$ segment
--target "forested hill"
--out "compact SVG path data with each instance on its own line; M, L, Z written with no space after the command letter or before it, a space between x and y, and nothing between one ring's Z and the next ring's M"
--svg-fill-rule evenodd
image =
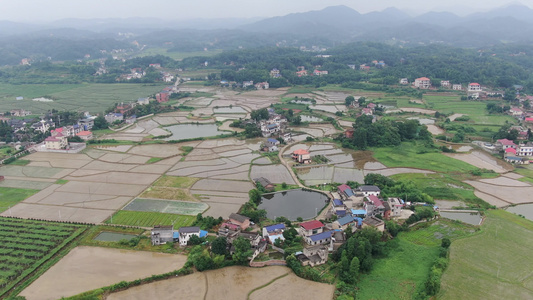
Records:
M269 71L274 68L279 69L285 80L292 84L310 84L355 82L363 80L373 83L396 84L400 78L407 77L411 83L415 78L425 76L431 78L436 84L436 80L449 80L455 83L479 82L485 85L508 88L515 84L521 84L533 91L533 79L529 75L533 70L533 46L500 46L482 49L465 49L439 45L424 46L412 48L403 48L377 43L353 43L330 49L325 53L331 57L317 57L317 53L304 52L294 48L276 48L254 49L224 52L213 57L196 57L184 59L180 64L186 68L197 68L208 60L210 68L223 68L223 79L264 81L269 80ZM330 73L326 76L317 76L297 77L295 73L298 66L303 66L311 72L319 65L321 70L326 70ZM384 68L376 68L371 62L375 60L384 61L386 65ZM358 71L360 64L372 66L369 72ZM349 69L348 64L356 65L356 70ZM246 69L237 72L241 67Z

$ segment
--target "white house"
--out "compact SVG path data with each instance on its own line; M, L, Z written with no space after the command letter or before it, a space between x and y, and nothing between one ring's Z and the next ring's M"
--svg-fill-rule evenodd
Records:
M180 246L186 246L190 238L195 235L199 237L200 237L200 227L194 226L192 227L183 227L179 228L178 233L179 231L179 242Z
M408 79L409 78L401 78L399 82L400 84L405 85L409 84Z
M421 89L429 89L431 86L431 82L429 78L425 77L423 77L415 79L414 86Z
M462 90L462 85L460 84L453 84L452 87L453 90Z
M482 90L481 87L482 86L478 83L470 83L468 86L468 92L478 92Z
M370 195L379 196L381 191L380 191L379 187L372 185L362 185L364 186L360 186L357 191L362 193L365 197Z

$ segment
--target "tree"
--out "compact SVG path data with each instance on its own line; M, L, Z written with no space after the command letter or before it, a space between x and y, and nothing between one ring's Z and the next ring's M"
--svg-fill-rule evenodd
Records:
M200 238L200 237L196 235L192 235L189 239L187 243L189 245L199 245L205 242L205 238Z
M345 105L348 106L352 105L352 104L355 100L355 98L354 97L350 95L351 96L347 96L345 99Z
M251 245L249 240L242 237L238 237L238 238L234 240L233 245L235 249L235 251L232 257L234 262L237 264L245 265L248 261L248 257L252 255Z
M365 97L361 97L357 100L359 105L359 106L363 106L365 103L366 99Z
M257 206L261 201L261 192L257 189L253 189L249 191L249 200L256 204Z
M355 283L356 281L356 279L359 273L360 263L358 258L356 257L354 257L351 262L350 265L349 271L350 275L351 283Z
M451 244L451 242L449 238L446 237L442 239L441 243L441 247L445 248L449 248L449 247Z
M211 252L217 255L226 255L227 253L227 241L226 237L220 236L222 237L217 237L211 244Z
M99 116L94 119L94 124L92 129L95 130L104 129L108 128L108 124L104 117L103 116Z

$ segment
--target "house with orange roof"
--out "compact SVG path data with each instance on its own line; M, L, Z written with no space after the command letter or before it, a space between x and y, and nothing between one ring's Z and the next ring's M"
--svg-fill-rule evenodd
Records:
M431 86L431 82L429 78L425 77L423 77L415 79L414 84L414 85L416 88L425 89L429 89Z
M292 154L292 159L293 159L298 162L301 163L307 164L311 162L311 158L310 153L308 150L304 149L296 149Z
M468 86L468 92L477 92L481 91L481 85L478 83L470 83Z
M93 133L90 131L82 131L78 133L77 132L76 136L80 137L82 140L87 141L93 138Z

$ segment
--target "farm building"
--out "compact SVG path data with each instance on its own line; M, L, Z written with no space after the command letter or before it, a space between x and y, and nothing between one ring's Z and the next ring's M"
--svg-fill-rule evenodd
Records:
M229 217L229 222L237 225L243 230L244 230L250 226L250 220L248 217L233 213L231 213Z
M304 236L308 236L320 233L323 231L325 225L321 222L316 220L313 220L301 223L300 224L300 233Z
M180 246L186 246L190 238L194 235L200 237L200 233L201 233L200 227L193 226L195 227L183 227L179 228L178 232L179 234L179 242Z
M172 224L167 226L154 226L154 227L151 231L151 239L152 245L158 245L165 244L168 242L173 242L173 228Z
M272 183L267 179L263 177L260 177L253 180L255 182L256 186L259 184L266 190L268 191L272 191L275 189L275 185Z

